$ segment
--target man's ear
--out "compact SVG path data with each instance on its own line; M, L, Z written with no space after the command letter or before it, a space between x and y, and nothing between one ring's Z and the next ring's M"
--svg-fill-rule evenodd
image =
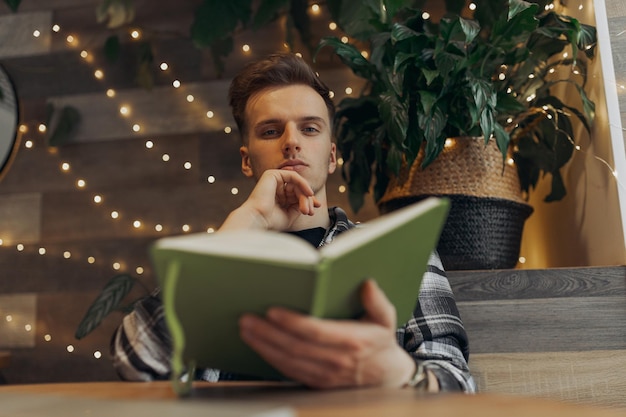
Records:
M247 177L253 177L254 175L250 160L249 152L247 146L241 146L240 148L241 162L241 167L243 174Z
M328 173L331 174L335 172L337 164L336 149L336 145L335 143L331 143L331 148L329 160Z

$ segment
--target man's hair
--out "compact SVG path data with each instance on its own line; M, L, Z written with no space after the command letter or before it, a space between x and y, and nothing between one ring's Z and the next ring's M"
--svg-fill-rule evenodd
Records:
M236 122L243 142L247 142L248 127L245 115L245 109L250 96L266 88L296 85L304 85L313 88L323 99L328 110L329 120L332 126L335 111L335 107L330 95L330 90L306 62L302 58L290 53L275 53L261 60L247 64L237 76L232 80L229 90L229 99L233 116Z

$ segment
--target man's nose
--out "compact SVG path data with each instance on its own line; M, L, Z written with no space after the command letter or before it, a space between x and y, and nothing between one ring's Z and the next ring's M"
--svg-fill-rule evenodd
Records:
M300 150L300 143L299 132L296 126L293 126L288 124L285 128L283 135L283 142L282 147L284 152L288 153L291 152L296 152Z

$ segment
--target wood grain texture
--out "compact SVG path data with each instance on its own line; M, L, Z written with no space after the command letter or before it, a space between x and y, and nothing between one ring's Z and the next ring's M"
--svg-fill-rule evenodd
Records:
M7 244L20 242L25 243L37 242L40 238L41 195L38 193L21 193L19 194L0 194L0 238L3 244Z
M31 348L35 347L35 337L37 321L36 318L36 312L37 294L33 293L21 293L23 294L4 295L0 295L0 349Z
M555 268L544 270L504 270L482 271L448 271L447 274L458 301L479 301L512 299L516 300L542 298L587 297L604 296L626 296L626 267L594 267L582 268Z
M548 398L582 404L591 404L605 407L626 408L626 398L623 394L626 390L626 380L623 376L623 371L626 367L626 350L599 350L584 352L550 352L495 354L475 354L471 356L470 364L480 391L484 392L510 394Z
M596 297L548 298L525 300L512 300L473 302L459 302L458 306L470 339L471 351L476 353L523 352L545 352L611 349L626 349L626 297Z
M52 13L45 11L0 16L0 50L0 58L4 59L10 57L27 56L47 53L50 49L51 37L50 37L52 22ZM40 32L40 36L36 37L32 35L36 29Z
M626 4L621 0L604 0L606 5L607 17L609 18L622 17L626 17Z

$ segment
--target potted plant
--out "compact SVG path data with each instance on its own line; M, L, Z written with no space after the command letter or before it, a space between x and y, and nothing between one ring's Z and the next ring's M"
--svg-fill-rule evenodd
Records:
M339 103L335 123L338 148L344 160L342 172L348 184L350 204L355 211L362 206L365 196L372 188L375 201L384 212L424 196L407 196L413 185L426 182L421 176L437 163L439 171L428 174L445 180L459 165L482 165L494 156L468 156L461 154L443 163L445 145L453 138L474 138L472 148L480 137L480 148L498 148L497 175L479 181L496 186L504 182L502 172L517 171L519 198L503 199L516 210L505 217L524 220L533 210L521 200L522 191L528 193L544 173L552 175L552 188L545 201L560 200L566 193L559 170L570 160L575 146L574 129L579 122L588 133L594 117L594 104L585 93L587 61L595 55L596 29L555 11L549 6L518 0L485 0L475 3L477 8L472 17L462 17L460 6L448 12L438 23L432 22L421 10L408 7L412 2L380 2L382 7L370 7L365 1L361 6L370 17L362 20L357 33L349 33L359 44L345 43L334 37L322 38L318 48L330 47L355 74L366 81L366 87L358 98L346 97ZM485 265L474 265L472 259L453 265L455 253L446 261L447 253L440 253L448 269L513 267L517 261L522 228L517 225L511 254L502 262L499 255L489 256ZM475 205L473 201L456 204L453 198L450 223L474 227L502 228L494 219L500 214L485 213L485 207L472 210L484 216L481 220L453 219L454 215L463 215ZM476 242L484 241L488 236L468 238L445 226L440 247L448 238L454 246L467 241L464 256L476 251ZM458 193L428 190L428 194L438 194L456 198ZM369 58L362 56L363 43L369 48ZM574 97L564 101L562 89ZM505 164L509 158L517 169ZM389 196L398 190L401 198ZM460 174L476 182L471 174ZM490 247L504 246L495 241ZM448 184L458 181L450 176Z

